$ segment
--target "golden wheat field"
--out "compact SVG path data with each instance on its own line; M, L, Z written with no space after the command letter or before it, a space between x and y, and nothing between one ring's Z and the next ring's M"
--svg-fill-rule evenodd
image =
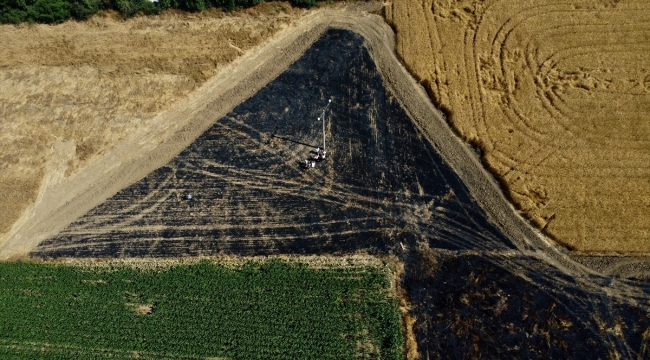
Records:
M385 8L385 18L396 32L398 55L439 106L447 111L450 124L465 140L481 148L484 163L501 182L517 208L548 235L573 250L588 252L650 252L650 2L643 0L534 1L514 0L404 0L394 2Z
M224 66L287 26L306 12L292 8L286 3L267 3L248 9L226 14L215 9L198 14L169 11L155 17L138 17L123 21L115 12L97 15L85 22L70 21L59 25L0 25L0 120L0 234L6 233L45 187L62 182L77 172L100 154L107 152L119 142L154 125L154 117L219 72Z

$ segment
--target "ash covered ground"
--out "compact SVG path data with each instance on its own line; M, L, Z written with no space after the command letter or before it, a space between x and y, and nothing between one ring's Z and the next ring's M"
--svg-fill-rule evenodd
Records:
M415 333L422 358L595 358L648 356L647 282L624 280L635 295L627 298L607 292L608 278L586 279L574 278L534 257L519 253L471 197L463 183L418 130L384 84L360 36L345 30L330 29L289 69L215 124L168 164L120 192L73 223L56 236L41 243L31 255L35 257L172 257L224 254L247 255L286 254L345 254L361 252L379 255L394 254L406 263L402 284L405 298L411 302ZM329 155L313 169L301 168L304 162L322 142L322 123L317 120L329 98L333 100L326 114L326 147Z
M219 253L250 254L345 252L365 251L381 254L424 239L433 247L448 249L507 249L513 246L485 217L460 180L414 126L399 104L383 86L381 77L358 35L342 30L330 30L284 73L215 124L172 161L114 196L73 223L57 236L40 244L35 254L48 257L77 256L85 257L210 255ZM332 102L326 113L326 159L312 169L303 169L304 160L313 156L317 147L322 145L322 123L317 119L330 98Z

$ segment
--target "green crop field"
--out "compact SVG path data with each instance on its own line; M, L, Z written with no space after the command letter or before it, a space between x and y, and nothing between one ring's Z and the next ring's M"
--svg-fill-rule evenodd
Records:
M0 358L32 359L37 358L145 358L324 359L374 358L391 359L403 358L400 318L397 300L389 294L390 280L386 271L376 267L330 267L314 269L303 264L275 261L246 263L236 267L226 267L214 262L204 261L193 265L177 265L157 270L141 270L124 266L85 267L55 264L21 263L0 263Z

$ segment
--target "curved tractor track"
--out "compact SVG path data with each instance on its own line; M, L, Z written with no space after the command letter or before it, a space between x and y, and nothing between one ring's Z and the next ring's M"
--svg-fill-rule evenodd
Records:
M398 54L412 74L421 82L439 105L450 111L449 122L462 138L479 146L484 164L500 179L510 198L520 211L546 234L572 250L575 259L596 266L608 273L619 273L612 265L615 259L589 257L584 254L617 252L645 256L650 252L649 181L650 167L638 165L650 163L650 93L648 89L650 54L650 2L639 0L580 0L570 1L484 0L407 0L393 2L386 7L386 18L396 30Z
M240 64L237 70L210 83L184 107L207 102L192 113L180 108L170 114L186 121L185 126L144 156L132 157L118 149L114 155L115 166L97 174L85 172L54 194L43 194L42 205L30 222L3 247L3 257L29 252L34 257L169 257L226 254L347 254L359 252L396 255L405 262L402 284L420 353L434 358L446 354L463 357L489 353L530 358L557 356L645 356L649 285L646 281L605 277L571 260L530 227L512 208L491 176L481 166L476 154L456 137L423 91L395 58L393 33L380 17L355 9L322 11ZM310 170L299 167L321 142L322 123L316 120L328 99L333 100L325 118L328 158ZM227 77L239 80L231 86Z

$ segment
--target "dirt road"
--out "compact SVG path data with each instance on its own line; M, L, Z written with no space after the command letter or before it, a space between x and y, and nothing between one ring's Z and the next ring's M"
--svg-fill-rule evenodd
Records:
M176 123L159 122L156 116L168 110L237 58L256 49L301 16L309 14L310 10L293 8L286 3L273 2L228 13L215 9L200 13L191 13L169 10L155 16L145 16L123 19L116 12L106 11L84 22L70 21L54 26L42 24L0 25L0 83L0 173L0 243L4 242L12 227L29 217L31 207L41 192L62 183L130 137L135 138L155 126L159 130L166 126L175 127ZM158 139L151 137L154 145L159 143Z

